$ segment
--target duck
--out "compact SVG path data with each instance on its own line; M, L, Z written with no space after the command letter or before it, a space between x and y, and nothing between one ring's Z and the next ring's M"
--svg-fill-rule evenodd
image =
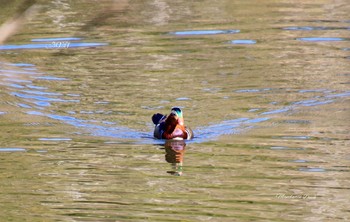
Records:
M152 116L152 120L155 126L154 131L154 137L158 139L163 139L172 140L170 139L179 140L183 140L181 139L189 140L193 138L194 136L193 131L188 127L184 125L183 111L178 107L172 107L171 111L169 115L164 115L160 113L157 113Z

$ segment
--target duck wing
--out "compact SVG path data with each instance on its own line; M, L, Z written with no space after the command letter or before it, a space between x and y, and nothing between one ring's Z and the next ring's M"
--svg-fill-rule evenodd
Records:
M166 115L160 114L161 113L157 113L152 116L152 121L155 125L159 124L162 120L166 118Z

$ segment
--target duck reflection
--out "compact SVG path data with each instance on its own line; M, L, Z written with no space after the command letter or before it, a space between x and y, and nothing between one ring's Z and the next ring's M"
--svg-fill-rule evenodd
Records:
M164 145L166 153L165 156L165 160L169 163L171 163L172 169L172 170L166 172L172 175L179 176L181 176L183 172L183 162L186 144L184 140L167 140L165 144Z

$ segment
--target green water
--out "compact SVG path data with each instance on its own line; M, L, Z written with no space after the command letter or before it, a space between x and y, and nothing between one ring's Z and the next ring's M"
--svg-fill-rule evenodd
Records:
M348 15L350 9L347 1L271 1L172 1L164 0L142 1L58 1L38 1L41 7L40 11L0 48L0 221L346 221L350 220L349 205L350 188L349 175L349 116L350 21ZM173 105L182 107L186 124L194 130L195 140L184 142L175 141L167 142L153 139L151 116L155 112L168 113ZM5 1L0 9L0 23L6 22L20 6L20 1Z

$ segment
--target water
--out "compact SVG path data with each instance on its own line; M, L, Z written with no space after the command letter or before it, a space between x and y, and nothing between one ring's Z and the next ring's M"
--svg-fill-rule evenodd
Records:
M263 1L206 1L202 2L180 1L126 1L106 2L93 5L88 1L51 1L15 36L0 47L0 116L1 120L0 147L0 221L267 221L350 221L349 204L349 96L349 6L346 0L317 2ZM151 115L156 112L168 113L172 106L183 107L186 122L194 131L196 138L191 141L166 141L152 139ZM7 20L18 3L14 2L1 7L0 22Z

